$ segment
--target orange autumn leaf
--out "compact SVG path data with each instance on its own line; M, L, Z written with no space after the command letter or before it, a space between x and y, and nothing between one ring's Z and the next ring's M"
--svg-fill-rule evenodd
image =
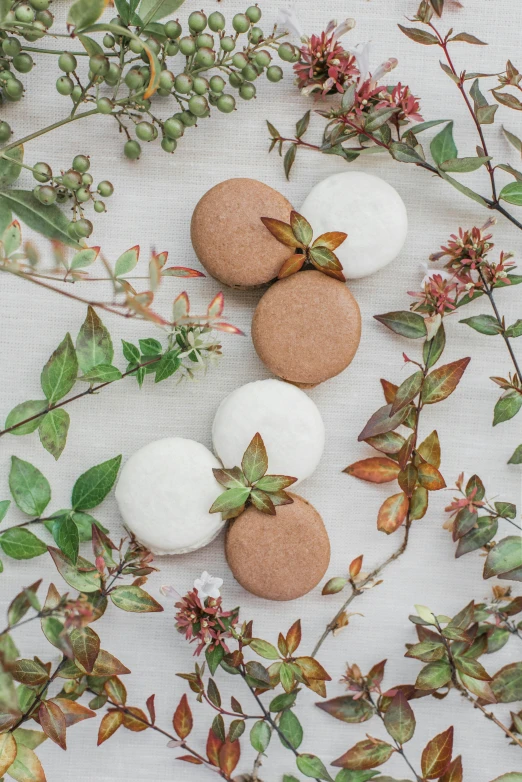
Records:
M211 764L219 768L219 754L221 749L223 745L223 742L220 738L219 739L211 728L208 735L206 747L207 756Z
M174 714L173 721L173 727L179 737L183 740L190 734L193 726L193 719L191 710L185 693L183 695Z
M327 232L321 235L314 241L312 246L322 246L332 251L333 251L345 241L348 235L343 232L334 231L332 232Z
M422 753L421 762L422 773L424 778L429 779L437 779L445 772L451 761L453 745L453 727L451 727L439 734L429 741Z
M390 534L397 530L405 520L409 505L409 501L405 494L402 492L386 499L379 510L377 522L377 526L380 531Z
M66 750L66 724L65 717L59 706L51 701L43 701L40 706L38 712L38 719L44 732L50 739L64 750Z
M134 707L129 707L124 715L123 723L124 727L134 732L140 732L148 728L147 719L146 715L140 708Z
M352 579L356 577L360 573L363 561L363 555L360 555L351 562L349 566L349 574Z
M261 220L270 233L281 243L292 248L302 247L302 245L296 238L290 225L274 218L266 217L261 217Z
M297 272L302 268L304 264L306 259L306 255L302 253L296 253L291 256L285 260L279 271L278 276L279 280L292 275Z
M106 713L102 719L99 727L97 744L100 745L111 737L123 723L123 714L119 711L113 711L111 710Z
M236 740L237 741L231 742L228 737L219 751L219 767L226 775L230 776L236 767L239 761L241 752L240 747L240 742Z
M426 488L429 491L435 491L447 487L443 477L436 467L431 464L424 462L419 465L417 469L418 471L418 480L422 487Z
M301 623L298 619L291 627L288 632L286 638L286 642L289 656L293 654L299 646L301 642Z
M363 480L376 483L383 483L395 480L400 472L399 465L394 461L386 457L371 457L366 459L358 461L347 467L344 471L348 474Z

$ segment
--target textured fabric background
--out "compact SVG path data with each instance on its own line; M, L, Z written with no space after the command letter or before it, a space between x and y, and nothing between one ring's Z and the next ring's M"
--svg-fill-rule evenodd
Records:
M206 189L228 177L253 176L282 191L298 208L314 183L346 166L340 159L300 152L289 184L285 181L279 157L267 154L266 117L287 135L310 104L294 89L289 67L279 86L260 80L257 101L242 103L232 117L216 114L186 135L174 156L168 156L156 145L147 146L139 163L125 161L122 140L108 118L89 118L26 145L26 161L46 160L56 169L67 168L76 152L91 154L94 179L110 178L116 187L107 215L96 218L94 240L112 260L133 244L141 244L144 274L150 249L168 250L172 264L199 265L190 244L189 223L193 208ZM341 376L309 392L326 420L326 451L319 469L299 490L322 513L333 544L329 576L344 574L350 559L364 552L367 570L399 546L401 532L389 538L376 530L376 513L389 489L360 482L340 473L347 464L370 454L356 439L365 421L382 403L379 377L397 382L405 376L401 353L417 349L378 324L373 314L408 307L407 290L419 289L420 265L460 225L482 224L489 216L479 206L421 170L394 162L385 154L351 165L380 175L400 191L409 211L410 232L401 257L380 273L350 285L363 311L363 338L355 361ZM140 392L134 381L126 381L69 407L72 421L66 448L58 463L38 444L37 435L1 439L1 497L8 497L7 480L11 453L35 463L49 479L53 489L52 509L67 506L75 477L91 466L121 452L124 458L149 441L169 434L195 438L209 447L213 414L222 398L238 385L268 376L248 338L225 337L223 361L196 385L146 384ZM404 643L415 639L408 617L414 603L427 604L439 613L452 614L472 598L479 600L490 594L491 582L482 581L482 559L476 552L456 562L450 535L441 528L450 492L434 495L428 515L414 524L408 553L385 573L384 582L356 602L349 628L324 644L319 658L331 674L330 697L344 692L338 681L346 661L358 662L363 670L388 657L387 684L413 681L420 665L404 658ZM499 392L488 378L511 370L502 341L477 334L455 320L448 322L446 361L469 355L473 359L455 395L423 413L422 433L438 429L443 449L442 471L451 483L461 470L480 473L492 495L520 501L520 468L505 463L522 437L520 417L492 430L492 409ZM400 60L394 75L421 97L424 119L455 117L455 137L461 154L474 154L475 132L457 91L440 69L438 50L413 44L395 26L416 10L415 0L299 0L298 9L306 32L321 31L331 17L358 19L350 42L373 41L372 67L392 55ZM86 313L82 307L17 280L3 278L0 297L3 341L1 416L22 400L40 397L39 375L44 362L68 330L75 337ZM39 750L50 782L83 781L198 782L208 777L206 770L179 763L160 736L122 732L96 750L97 719L83 723L70 731L66 755L49 741ZM104 645L134 671L127 681L130 703L142 705L149 694L157 693L158 724L169 727L173 711L185 687L175 673L192 669L191 651L173 629L172 607L165 601L165 614L136 616L111 609L96 626ZM226 565L221 536L205 549L186 556L158 561L161 572L150 579L150 591L158 598L160 584L169 583L184 593L204 568L224 578L224 603L240 606L243 618L253 618L256 634L274 641L299 616L303 622L303 651L310 651L344 596L321 597L319 589L294 603L273 604L249 595L235 583ZM488 782L502 773L522 769L521 751L509 745L499 730L453 692L442 702L427 698L414 702L419 727L407 750L417 766L425 741L451 724L455 725L455 753L463 753L466 780ZM453 46L457 68L492 72L502 70L509 55L518 61L522 7L510 0L466 0L466 9L447 13L441 27L471 32L490 42L488 47ZM28 86L26 99L5 112L18 137L65 115L68 102L53 89L58 72L55 58L40 56L34 72L24 79ZM316 698L301 694L299 714L306 731L302 749L330 762L369 732L384 738L384 732L376 722L353 727L333 720L313 706ZM49 559L44 557L24 563L5 559L5 572L0 578L0 614L16 591L40 576L65 588ZM485 127L492 151L501 160L517 165L516 154L501 135L500 122L521 134L521 117L500 106L497 125ZM247 331L260 293L226 290L226 318ZM274 738L261 776L273 782L294 771L294 759ZM153 326L107 315L120 366L119 340L154 336ZM53 655L32 624L15 635L23 654ZM221 287L208 277L185 285L195 305L204 306ZM495 231L497 248L520 251L520 235L502 218ZM195 717L194 744L203 747L212 715L191 696ZM520 316L520 291L499 292L498 301L509 322ZM116 538L123 532L112 497L97 512ZM171 300L182 289L179 280L166 280L157 298L158 309L168 314ZM485 663L492 672L521 655L516 640ZM262 26L267 31L276 17L278 2L264 1ZM410 775L398 756L385 768L399 778ZM249 771L254 754L246 739L239 770ZM228 19L245 5L237 0L220 3ZM251 713L252 699L233 679L236 696ZM470 174L465 181L488 192L484 175ZM179 15L182 21L199 5L187 0ZM488 310L482 300L467 309L467 315ZM310 138L323 127L320 119L313 119ZM88 287L93 296L103 297L105 286ZM507 721L509 708L495 707ZM218 677L227 692L227 676ZM502 521L500 533L512 532ZM206 11L218 6L209 0Z

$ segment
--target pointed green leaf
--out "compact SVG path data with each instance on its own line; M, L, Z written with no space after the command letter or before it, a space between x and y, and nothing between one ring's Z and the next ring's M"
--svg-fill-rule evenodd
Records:
M453 121L451 121L431 140L430 148L432 156L436 164L439 165L448 160L458 158L458 151L453 138Z
M86 510L91 509L99 505L111 490L117 476L121 462L122 457L119 455L91 468L80 476L77 480L73 488L72 497L72 503L74 510Z
M6 429L16 425L16 424L34 416L38 416L31 421L15 428L10 434L17 435L23 435L31 433L39 427L41 420L41 416L37 415L48 408L48 400L29 400L18 405L10 411L6 420L5 425Z
M42 541L26 528L16 527L8 530L0 535L0 545L6 555L14 559L31 559L41 555L46 552L47 548L44 542Z
M522 406L522 393L514 389L506 392L497 402L494 409L493 426L511 419L517 414Z
M63 517L54 524L53 529L53 536L57 545L64 554L70 559L73 564L76 564L79 550L79 534L77 526L71 516L68 515Z
M41 383L42 389L46 397L52 405L67 394L75 384L78 373L78 362L75 350L69 332L64 339L53 353L45 365L41 375Z
M110 596L111 601L119 608L125 611L138 613L153 612L159 612L163 611L163 607L150 595L140 587L135 585L121 586L117 587L111 591Z
M68 232L69 220L56 204L44 205L36 199L32 191L18 190L7 190L0 193L0 198L26 225L50 239L56 240L68 246L80 249L80 245L70 237Z
M35 466L13 455L9 477L9 484L11 493L15 502L21 511L31 516L40 516L47 506L51 498L51 489L49 483L43 474Z
M40 440L44 448L57 460L60 456L66 444L67 436L70 423L70 417L68 412L62 408L56 408L49 411L46 415L39 419L39 434Z
M246 479L252 484L261 479L265 474L268 468L268 457L264 443L260 434L256 433L244 453L241 466Z
M10 159L4 157L0 157L0 187L4 188L4 187L13 183L17 180L20 175L22 168L21 163L23 162L24 152L23 146L18 146L11 149L4 154Z
M109 332L93 308L89 305L86 318L80 329L76 343L76 349L79 366L83 373L87 373L99 364L108 365L112 364L114 353L112 342Z

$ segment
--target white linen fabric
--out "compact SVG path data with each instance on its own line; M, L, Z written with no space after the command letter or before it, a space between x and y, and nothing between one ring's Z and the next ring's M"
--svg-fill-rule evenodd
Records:
M139 163L124 160L122 138L106 116L83 120L26 144L26 162L47 161L57 170L67 168L76 152L91 154L94 180L108 178L116 185L107 216L96 217L94 241L112 261L131 245L141 244L143 274L152 248L170 251L169 263L200 267L190 244L191 211L206 190L228 177L257 177L300 205L313 185L330 174L346 170L343 160L300 150L289 183L276 152L269 156L265 118L287 136L311 103L294 89L290 66L285 66L285 80L276 86L260 79L257 98L229 117L215 113L183 138L175 155L167 156L156 144L146 145ZM349 165L384 177L400 194L408 208L409 234L400 256L380 273L349 285L361 307L364 333L355 361L341 375L307 392L318 406L326 424L326 450L317 471L298 489L322 514L332 542L331 576L344 574L352 558L364 553L364 569L369 570L399 546L401 531L389 538L376 530L376 513L390 488L361 482L340 472L347 464L371 454L356 438L366 420L382 404L381 377L397 382L406 376L401 351L416 355L418 346L389 332L372 315L409 306L408 290L419 290L422 262L460 226L482 225L489 213L425 171L377 155ZM58 463L41 448L36 435L1 438L1 499L9 497L7 481L11 454L33 462L51 480L53 509L67 507L75 478L93 465L120 453L126 458L152 440L168 436L193 438L211 448L211 423L221 400L236 387L268 376L248 337L252 314L262 292L225 290L226 318L247 332L246 338L223 335L224 357L197 385L145 382L141 392L132 379L70 405L71 425L67 446ZM468 601L489 596L492 584L481 579L483 560L476 552L455 561L455 546L442 524L451 492L442 491L432 497L427 517L413 524L410 546L401 560L385 572L383 583L355 602L349 628L325 643L318 658L334 678L328 689L330 698L344 692L339 680L346 661L358 663L364 671L387 657L386 685L414 681L420 664L404 658L405 644L416 638L408 617L416 602L451 616ZM111 608L95 626L104 646L134 671L126 680L131 705L141 705L155 691L159 725L169 728L173 711L186 687L175 674L193 669L192 650L174 630L172 604L158 592L161 584L172 584L183 594L204 571L222 578L225 606L241 605L241 617L254 620L255 635L272 640L301 616L303 624L303 653L308 654L344 596L321 597L320 589L295 602L273 604L248 594L233 579L225 562L221 535L208 547L185 556L160 559L147 588L165 604L165 613L137 616ZM461 470L482 475L490 495L520 503L520 468L505 463L522 438L522 416L492 429L492 410L499 391L488 376L506 374L511 368L500 338L480 336L454 318L447 323L446 361L470 355L472 360L457 391L445 402L424 410L422 433L438 429L443 451L442 471L451 483ZM394 55L400 62L389 81L400 80L421 96L424 119L455 117L455 136L461 155L474 155L477 135L458 91L439 67L439 49L413 44L396 27L416 11L416 0L300 0L297 7L305 32L320 32L332 17L354 16L358 25L346 38L352 44L372 40L371 67ZM84 307L15 279L3 277L0 297L3 341L2 417L21 400L40 398L40 369L68 330L75 337L85 316ZM180 752L165 748L165 739L152 733L133 735L124 730L96 750L97 718L71 728L66 754L49 741L38 749L50 782L67 782L72 777L100 782L204 782L209 771L174 760ZM463 755L466 781L485 782L522 767L519 748L510 746L498 729L453 691L445 701L424 698L414 702L418 728L407 749L417 767L426 741L450 725L455 725L455 752ZM456 68L495 73L520 51L522 6L509 0L466 0L464 10L449 10L439 27L466 30L489 42L488 48L454 44ZM55 121L67 111L67 99L56 94L57 59L40 55L34 72L23 78L28 88L24 101L1 110L19 137ZM302 692L298 713L306 731L302 749L331 762L367 733L385 738L381 724L345 725L315 708L316 696ZM0 577L0 612L3 616L11 596L38 577L66 588L48 556L22 563L5 558L5 571ZM156 308L168 314L173 297L185 287L198 313L221 288L209 277L203 280L166 279L157 296ZM501 123L521 135L519 114L500 106L496 125L484 127L494 156L517 167L516 153L501 134ZM153 325L104 315L114 338L118 366L124 366L118 342L157 335ZM261 773L265 782L278 782L284 773L296 773L293 756L274 737ZM15 633L22 654L57 657L34 623ZM189 693L196 723L191 741L202 751L213 714ZM494 232L497 249L520 251L521 235L502 217ZM95 513L117 539L123 531L113 496ZM500 291L497 302L510 323L520 316L520 291ZM490 672L521 656L517 639L484 662ZM255 714L255 703L236 681L216 675L224 694L234 692L246 711ZM247 5L238 0L208 1L207 12L221 6L228 19ZM277 15L278 2L264 0L262 27L269 30ZM412 776L396 755L384 769L399 779ZM238 771L249 772L254 755L245 737ZM103 284L87 283L74 289L101 299L107 290ZM466 175L466 183L489 192L485 172ZM309 138L319 137L324 121L313 115ZM178 15L184 24L189 12L201 6L187 0ZM488 311L482 299L467 309L466 316ZM508 706L493 708L509 723ZM32 187L31 174L23 173L23 186ZM9 514L12 523L23 518L13 509ZM499 532L510 535L510 527L501 521ZM39 246L48 254L48 243L36 237Z

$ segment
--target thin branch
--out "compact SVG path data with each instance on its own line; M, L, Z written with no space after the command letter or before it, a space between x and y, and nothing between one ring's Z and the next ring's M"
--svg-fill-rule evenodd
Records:
M497 321L501 329L501 335L503 338L518 376L522 381L522 375L509 337L506 335L502 317L501 317L495 301L493 291L491 287L484 276L479 265L477 269L484 287L484 290L489 300Z

